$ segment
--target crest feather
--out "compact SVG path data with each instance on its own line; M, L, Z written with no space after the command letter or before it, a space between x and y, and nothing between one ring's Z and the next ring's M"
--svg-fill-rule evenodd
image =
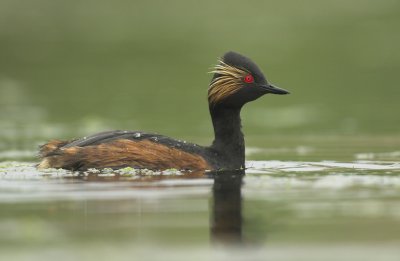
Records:
M235 67L228 64L221 60L219 62L214 68L211 72L219 75L211 82L208 91L208 97L209 103L214 105L221 101L227 97L237 92L242 86L242 78L249 73L244 69Z

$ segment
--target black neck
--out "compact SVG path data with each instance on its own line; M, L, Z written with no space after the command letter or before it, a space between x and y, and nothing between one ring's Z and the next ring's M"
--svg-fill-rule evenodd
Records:
M210 112L214 129L215 138L212 144L211 148L217 152L222 158L223 163L221 164L222 168L237 169L244 168L245 152L245 145L243 133L241 131L241 125L240 112L241 108L212 107L210 107Z

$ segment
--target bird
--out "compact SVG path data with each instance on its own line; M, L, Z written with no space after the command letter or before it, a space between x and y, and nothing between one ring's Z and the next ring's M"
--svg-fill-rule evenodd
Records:
M214 140L210 146L203 146L157 134L138 131L115 130L98 133L91 136L66 141L58 140L52 140L40 147L39 152L40 161L37 165L37 169L58 168L76 171L84 171L90 169L103 169L107 168L116 169L131 167L137 169L161 170L172 169L184 171L201 171L232 170L245 169L245 142L242 130L240 113L243 106L247 103L255 100L266 94L276 94L280 95L289 94L287 90L278 87L269 83L259 67L249 58L236 52L228 51L220 58L211 72L213 76L208 87L208 105L214 131Z

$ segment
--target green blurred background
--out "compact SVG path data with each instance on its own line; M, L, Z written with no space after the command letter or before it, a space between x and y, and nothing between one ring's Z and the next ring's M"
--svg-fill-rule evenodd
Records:
M400 69L400 2L395 0L275 1L135 1L121 0L115 1L93 0L76 1L46 0L0 0L0 131L1 149L29 147L52 137L69 138L107 129L140 129L188 139L205 144L213 137L206 99L206 92L211 75L207 73L225 51L233 50L251 57L263 70L271 82L290 91L288 96L267 96L247 106L242 113L245 132L251 145L259 144L266 136L361 136L397 136L400 130L398 77Z
M225 51L233 50L251 57L263 70L271 82L290 91L290 95L280 96L269 95L247 105L242 112L249 160L336 161L373 160L399 162L400 132L399 108L400 36L400 0L219 1L167 0L130 1L126 0L0 0L0 160L34 159L37 145L53 138L70 138L110 129L132 129L156 132L205 144L209 143L213 136L206 96L211 75L207 73ZM209 255L201 252L181 252L186 244L209 244L209 230L212 201L211 188L200 183L155 183L154 187L141 187L122 182L103 183L81 182L56 173L53 178L11 162L0 165L0 253L8 260L71 260L71 253L81 259L113 260L117 257L147 257L155 252L153 248L142 248L149 241L161 245L176 244L182 259L209 260ZM262 172L246 176L243 198L244 236L257 242L268 242L268 250L274 249L274 243L291 242L296 246L303 242L310 242L318 247L303 252L317 253L319 243L340 243L348 249L355 245L369 257L361 260L389 260L381 257L395 252L393 260L398 260L399 211L398 170L391 171L382 167L371 171L333 168L326 171L294 172ZM275 248L289 257L280 260L293 260L293 248ZM136 195L123 200L113 196L112 191ZM343 250L336 256L327 251L330 260L346 254ZM160 258L153 260L169 260L164 251L159 251Z

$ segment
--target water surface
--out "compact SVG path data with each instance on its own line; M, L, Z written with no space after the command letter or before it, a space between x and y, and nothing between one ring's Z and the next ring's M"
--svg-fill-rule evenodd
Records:
M81 173L59 170L36 171L32 162L4 162L0 164L0 179L1 231L0 244L3 256L24 260L31 256L47 259L54 255L63 255L74 251L73 256L81 258L87 256L93 259L105 259L104 254L117 255L123 259L132 256L157 260L164 252L171 259L183 259L190 248L196 259L225 257L231 258L225 247L233 246L237 252L241 245L243 249L235 254L236 258L250 254L257 260L262 260L266 256L278 257L284 260L293 260L292 251L309 260L328 257L331 251L344 251L355 260L370 260L379 256L380 260L392 260L398 253L400 209L400 163L380 160L358 160L350 162L326 161L247 161L246 174L236 172L206 173L185 173L174 171L156 172L125 169L115 172L108 170ZM101 249L93 252L89 249Z

